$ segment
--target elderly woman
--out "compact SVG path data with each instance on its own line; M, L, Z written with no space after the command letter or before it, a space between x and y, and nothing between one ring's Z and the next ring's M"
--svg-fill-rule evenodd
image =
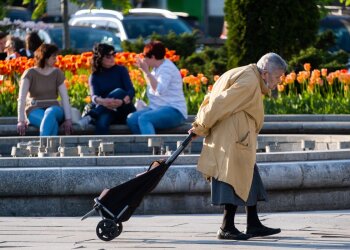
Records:
M138 67L142 70L147 82L147 94L149 101L149 106L139 111L133 113L128 116L127 123L133 134L155 134L157 129L164 129L176 127L184 123L187 118L187 110L186 103L183 91L183 85L181 75L177 67L169 60L164 58L166 51L164 46L161 42L155 41L145 45L143 52L144 58L136 60Z
M275 89L286 69L287 65L281 57L274 53L268 53L261 58L258 63L232 69L223 74L214 85L211 93L206 96L199 110L191 132L205 137L201 154L198 163L198 170L211 181L212 191L212 205L224 205L224 215L222 225L218 232L218 239L245 240L251 237L265 236L279 233L281 229L265 227L259 220L257 212L257 201L266 200L266 193L256 165L256 142L258 134L263 125L264 118L263 95L268 94L271 89ZM238 206L245 206L247 214L247 226L244 234L235 227L234 218Z
M28 119L30 124L40 129L40 136L48 136L57 135L59 131L59 126L63 123L65 134L69 135L72 131L71 110L67 89L64 83L65 77L63 72L54 66L56 62L56 58L58 51L57 46L49 44L42 44L35 53L35 58L36 66L25 71L22 76L20 84L18 103L18 119L17 130L20 135L25 135ZM62 108L57 99L59 93L63 107ZM29 99L26 98L29 93Z

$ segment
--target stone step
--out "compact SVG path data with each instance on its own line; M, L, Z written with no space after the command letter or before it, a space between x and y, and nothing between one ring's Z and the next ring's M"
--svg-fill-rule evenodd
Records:
M320 122L324 121L337 122L350 122L350 115L346 114L332 114L328 115L318 114L289 114L285 115L265 115L265 122ZM0 125L15 125L17 122L17 117L13 116L11 117L0 117ZM195 115L189 115L187 121L187 123L191 123L195 120Z
M35 145L38 146L41 138L41 145L48 148L47 152L63 152L57 148L61 146L71 149L76 148L75 155L78 156L77 148L82 147L94 147L97 153L100 143L113 143L113 151L112 155L120 156L137 155L150 155L154 154L158 155L161 151L165 152L174 151L179 143L185 139L188 135L157 134L159 135L107 135L103 136L91 135L67 136L56 136L48 137L26 136L2 137L0 140L0 155L7 157L11 156L13 147L24 148L15 153L17 157L26 155L31 156L30 150L34 150L35 155ZM321 151L350 149L350 135L323 135L301 134L284 134L262 135L258 135L256 148L257 152L283 152L306 151ZM192 141L190 145L185 149L185 153L199 154L202 148L202 137ZM63 156L74 156L74 153L66 154Z
M5 168L38 168L43 167L47 168L68 167L74 168L85 167L106 167L111 166L118 167L149 166L154 161L161 159L167 159L170 155L153 155L130 155L108 156L99 156L80 157L76 156L72 157L4 157L0 158L1 162L0 169ZM257 153L257 163L272 163L310 161L341 160L349 160L350 149L345 149L343 150L331 150L309 151L280 152L264 153ZM199 154L187 154L179 155L173 165L197 165Z
M337 122L323 121L317 122L265 122L260 134L339 134L350 134L350 121L341 121ZM186 123L178 127L172 129L158 130L156 134L186 134L191 127L191 123ZM9 125L0 125L0 137L13 136L17 136L17 126L13 124L12 125L8 124ZM113 135L130 135L131 133L129 129L126 125L110 125L110 134ZM94 125L89 125L86 130L82 130L78 125L73 125L73 135L94 135ZM36 127L29 126L26 132L26 135L31 136L35 136L39 135L39 131ZM64 131L61 127L59 135L64 135Z
M158 130L157 133L160 134L186 134L191 127L191 123L186 123L178 127L172 129ZM4 125L0 125L0 137L11 136L18 136L17 129L17 125L13 124L8 124ZM73 124L73 135L93 135L95 130L94 125L88 125L86 129L81 129L79 125ZM127 125L117 125L115 124L110 126L110 134L114 135L123 134L132 134ZM26 131L26 136L39 136L39 130L33 126L29 126ZM64 135L64 131L61 127L58 135Z
M260 134L350 134L350 115L265 115L265 122ZM16 117L0 117L0 136L17 136ZM191 115L187 120L186 123L178 127L172 129L158 130L156 134L187 134L187 132L190 128L195 116ZM129 128L125 125L110 125L110 134L114 135L131 134ZM83 130L77 125L73 125L74 135L94 135L94 125L88 125L87 129ZM32 126L27 129L26 135L31 136L39 135L39 130ZM61 129L58 135L64 135L63 129Z

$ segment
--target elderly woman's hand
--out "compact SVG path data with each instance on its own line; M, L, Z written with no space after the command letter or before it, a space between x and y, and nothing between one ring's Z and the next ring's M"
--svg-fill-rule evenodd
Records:
M62 125L63 125L65 133L65 135L71 135L73 131L72 120L70 119L66 119Z
M21 121L17 123L17 131L19 135L24 136L27 128L28 126L28 125L25 121Z
M192 139L190 140L194 140L199 137L198 136L198 135L194 133L195 128L192 128L188 130L188 134L193 134Z

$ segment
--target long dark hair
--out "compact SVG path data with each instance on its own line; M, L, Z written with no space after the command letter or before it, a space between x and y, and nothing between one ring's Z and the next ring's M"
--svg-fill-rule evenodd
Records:
M43 43L35 52L35 64L37 67L44 68L46 63L46 59L50 58L52 55L57 54L59 50L57 46L52 44L47 44Z
M95 73L95 72L97 73L102 71L102 61L104 56L110 54L110 52L115 51L113 46L109 45L110 44L99 43L95 45L93 49L92 66L92 72Z
M35 52L38 47L40 47L40 46L43 42L37 32L34 31L27 34L26 41L26 48L32 52Z

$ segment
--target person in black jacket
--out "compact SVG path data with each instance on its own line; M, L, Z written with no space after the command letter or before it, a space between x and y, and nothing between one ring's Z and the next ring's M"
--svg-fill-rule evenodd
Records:
M5 60L7 56L7 53L3 50L5 50L5 46L7 38L7 36L8 34L4 32L0 31L0 60Z
M114 47L108 44L100 43L95 45L93 49L92 68L92 73L89 79L89 88L92 101L97 107L92 109L78 122L82 129L85 129L88 124L93 120L95 121L95 134L102 135L109 134L109 126L112 124L125 124L127 115L135 111L133 100L135 94L135 90L131 81L127 68L120 65L116 65L115 60L115 51Z

